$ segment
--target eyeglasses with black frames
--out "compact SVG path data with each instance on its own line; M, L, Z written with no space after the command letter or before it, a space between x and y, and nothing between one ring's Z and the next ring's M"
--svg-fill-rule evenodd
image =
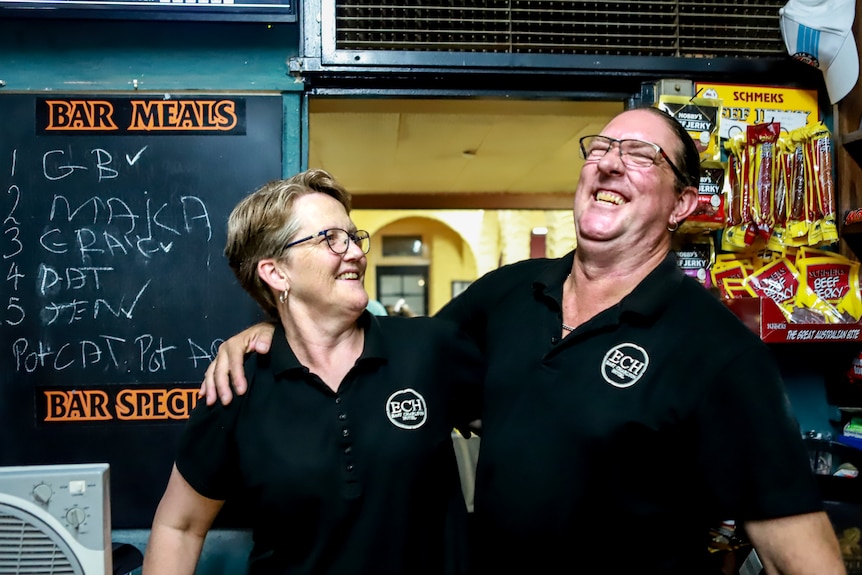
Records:
M333 253L337 255L342 255L346 253L351 242L358 246L366 255L370 249L370 233L364 230L359 230L352 232L337 228L332 228L323 230L317 233L289 243L285 246L284 250L320 236L324 237L328 246Z
M687 185L697 185L691 183L691 177L683 174L673 162L665 151L658 145L654 143L636 139L616 139L600 135L589 135L580 138L580 147L583 159L587 161L598 161L608 153L616 142L618 146L621 160L625 166L633 168L647 168L655 164L660 155L669 165L676 176Z

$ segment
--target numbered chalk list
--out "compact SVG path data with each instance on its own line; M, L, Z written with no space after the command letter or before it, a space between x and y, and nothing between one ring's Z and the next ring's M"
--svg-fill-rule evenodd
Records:
M111 465L112 514L115 527L148 527L169 472L176 436L196 399L194 392L220 341L263 317L257 305L238 285L223 256L226 218L237 201L263 183L281 176L282 140L282 103L278 96L196 96L0 96L0 200L2 288L0 292L0 465L108 461Z

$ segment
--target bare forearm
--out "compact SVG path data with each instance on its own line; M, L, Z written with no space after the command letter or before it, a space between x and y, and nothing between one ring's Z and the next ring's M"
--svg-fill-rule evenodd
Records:
M155 514L147 547L144 554L143 573L147 575L193 575L207 534L224 501L206 498L195 491L174 465L166 488Z
M819 512L764 521L746 522L745 528L757 552L767 575L842 575L846 573L837 538L826 514Z
M193 533L180 531L166 527L154 527L145 551L142 575L193 575L204 543L204 538Z

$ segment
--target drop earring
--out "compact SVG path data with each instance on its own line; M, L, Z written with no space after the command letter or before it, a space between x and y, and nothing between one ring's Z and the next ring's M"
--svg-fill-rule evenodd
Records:
M284 283L285 287L283 291L279 294L278 299L280 303L285 304L288 298L289 284L286 277L284 272L280 269L276 268L276 271L281 281Z

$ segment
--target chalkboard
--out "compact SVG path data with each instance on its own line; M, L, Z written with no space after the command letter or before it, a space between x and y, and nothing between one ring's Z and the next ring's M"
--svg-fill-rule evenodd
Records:
M259 308L238 285L223 256L227 215L238 201L261 184L281 176L282 144L282 104L280 96L170 95L146 96L52 95L0 95L0 198L2 289L0 293L0 434L0 465L107 461L111 466L112 521L115 528L148 528L169 474L176 437L196 400L196 390L219 342L263 317Z

